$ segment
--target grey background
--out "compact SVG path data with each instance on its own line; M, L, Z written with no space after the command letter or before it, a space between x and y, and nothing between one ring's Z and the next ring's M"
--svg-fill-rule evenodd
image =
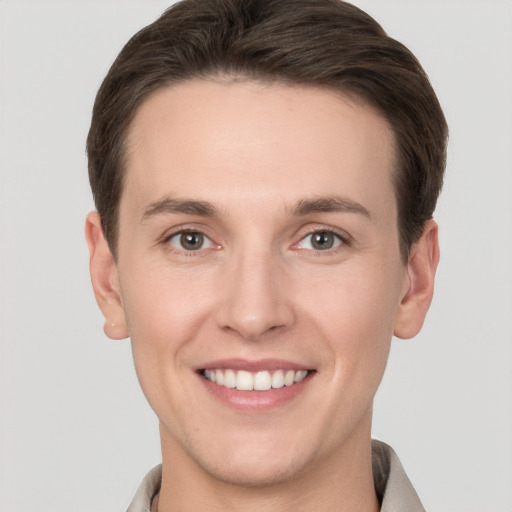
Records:
M90 289L86 246L83 236L84 217L92 207L86 172L84 145L95 91L117 52L134 32L155 18L169 3L162 0L44 1L0 0L0 415L0 510L9 512L124 511L142 476L160 459L157 422L137 385L128 342L111 342L102 333L102 319ZM512 2L496 0L363 0L356 2L379 20L390 34L408 45L426 68L443 104L452 132L446 183L436 217L441 226L442 255L434 303L423 331L414 341L394 341L388 370L376 400L374 435L394 445L429 512L512 512Z

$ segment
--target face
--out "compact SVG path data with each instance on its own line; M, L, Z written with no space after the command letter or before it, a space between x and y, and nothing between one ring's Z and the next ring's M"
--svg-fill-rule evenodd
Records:
M393 137L386 121L368 106L325 90L244 82L231 83L198 80L160 90L140 107L129 131L125 186L120 205L117 265L109 264L110 302L102 308L112 330L126 327L131 339L136 370L146 396L160 420L164 453L172 453L188 471L201 472L227 482L256 485L289 479L316 467L317 462L335 460L370 436L372 400L385 369L392 334L402 320L414 272L400 261L396 203L392 182L394 160Z

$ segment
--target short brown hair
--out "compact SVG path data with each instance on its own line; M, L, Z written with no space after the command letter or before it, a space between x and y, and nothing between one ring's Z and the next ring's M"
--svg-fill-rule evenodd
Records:
M124 47L110 69L97 94L87 144L90 183L105 235L112 251L116 255L119 203L123 188L123 173L126 133L138 108L153 92L163 87L196 78L207 78L221 75L241 78L328 88L359 97L377 109L389 122L395 137L397 168L394 176L401 253L405 262L411 246L421 235L424 223L432 217L442 184L446 157L447 125L437 98L421 65L406 47L388 36L375 20L355 6L340 0L184 0L167 9L160 18L137 33Z

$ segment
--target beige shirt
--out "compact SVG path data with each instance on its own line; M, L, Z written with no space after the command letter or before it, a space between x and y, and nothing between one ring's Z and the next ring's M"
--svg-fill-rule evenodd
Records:
M372 460L375 488L381 504L381 512L425 512L425 511L398 458L393 449L381 441L372 440ZM160 488L162 470L160 465L152 469L146 476L139 487L133 500L126 512L150 512L151 503Z

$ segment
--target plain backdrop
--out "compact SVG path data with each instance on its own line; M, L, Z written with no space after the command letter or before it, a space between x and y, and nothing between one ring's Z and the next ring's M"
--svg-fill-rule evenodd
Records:
M160 460L157 421L140 391L132 365L129 342L112 342L103 335L102 319L93 297L88 275L88 258L83 232L85 214L93 207L88 185L84 147L94 95L111 62L131 35L169 6L165 0L5 0L0 2L0 269L0 414L0 511L5 512L124 511L143 475ZM512 3L498 0L363 0L355 2L375 17L389 33L409 46L426 68L447 114L451 135L446 183L438 208L442 254L434 302L422 333L413 341L394 341L388 369L376 400L374 436L393 445L429 512L512 512Z

